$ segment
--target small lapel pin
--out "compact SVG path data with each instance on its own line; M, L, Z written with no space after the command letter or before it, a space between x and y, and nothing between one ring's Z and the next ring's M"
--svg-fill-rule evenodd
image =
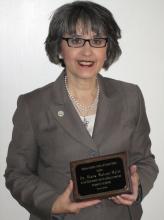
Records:
M64 112L60 110L59 112L58 110L58 115L59 117L63 117L64 116Z

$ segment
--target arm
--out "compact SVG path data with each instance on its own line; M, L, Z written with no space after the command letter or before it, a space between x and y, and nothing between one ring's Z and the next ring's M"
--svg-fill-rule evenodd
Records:
M14 125L11 144L10 142L7 158L7 167L5 173L6 185L15 199L32 214L39 216L43 218L49 219L51 215L51 209L53 202L57 197L58 195L53 187L46 182L41 179L37 174L37 169L39 156L39 152L35 137L33 128L30 119L28 108L22 95L18 100L18 106L13 118L13 123Z
M151 142L149 137L150 129L146 113L144 99L142 94L139 88L137 86L138 98L138 103L139 101L138 110L139 113L137 125L133 135L131 150L130 152L132 160L131 159L131 164L136 164L142 189L142 199L147 195L153 186L153 185L158 174L158 168L155 161L155 158L151 151Z
M100 202L100 200L96 200L78 203L71 201L70 196L73 189L73 185L72 180L66 189L62 194L58 195L53 186L49 184L39 177L37 169L39 160L39 148L37 144L35 135L27 105L24 98L20 97L18 100L18 106L13 118L14 127L13 131L12 140L10 144L7 159L7 168L5 174L6 181L6 185L15 199L25 208L31 213L43 219L51 219L52 215L57 219L62 219L65 213L78 213L82 209L96 204Z
M132 139L131 146L129 153L131 168L131 175L132 187L133 191L132 195L127 195L127 194L115 197L112 198L114 202L118 204L131 205L135 202L141 202L144 197L146 196L153 186L153 185L158 173L158 168L155 162L155 158L153 154L151 152L151 142L149 137L150 129L146 113L144 101L142 94L139 88L137 86L138 101L136 107L138 110L137 122L136 127L134 131Z

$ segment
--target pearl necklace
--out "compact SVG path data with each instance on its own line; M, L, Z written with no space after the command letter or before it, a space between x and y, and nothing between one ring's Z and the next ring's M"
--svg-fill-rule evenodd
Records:
M86 118L86 117L90 111L95 112L96 112L98 100L99 98L99 85L97 80L97 90L96 97L92 103L90 105L86 106L83 105L79 103L77 99L73 96L68 87L68 82L67 77L66 75L64 79L65 85L65 87L69 96L69 97L71 100L75 108L80 116L83 116L83 123L85 126L86 127L88 126L89 122Z

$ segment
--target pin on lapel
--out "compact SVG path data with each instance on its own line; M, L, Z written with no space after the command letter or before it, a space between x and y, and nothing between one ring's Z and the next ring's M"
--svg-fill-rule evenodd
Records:
M58 110L58 115L59 117L63 117L64 115L64 113L61 109L59 112Z

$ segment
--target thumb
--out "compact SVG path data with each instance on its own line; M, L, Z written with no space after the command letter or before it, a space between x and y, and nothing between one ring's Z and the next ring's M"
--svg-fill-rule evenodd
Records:
M137 166L136 165L132 165L130 168L131 175L131 179L135 186L136 184L138 187L140 180L139 175L137 171Z
M131 177L132 176L137 172L137 166L136 165L132 165L130 168Z
M65 196L69 197L73 190L73 181L71 179L67 187L64 192Z

